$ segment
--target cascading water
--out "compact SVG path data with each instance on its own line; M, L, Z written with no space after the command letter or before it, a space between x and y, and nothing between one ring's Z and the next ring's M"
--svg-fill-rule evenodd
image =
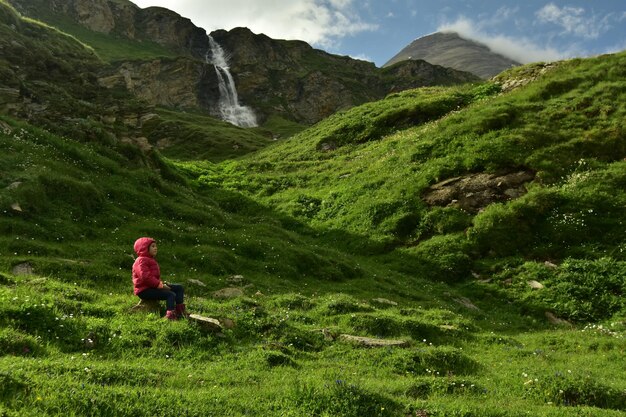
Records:
M220 98L218 103L219 109L222 119L235 125L242 127L256 127L257 123L255 113L249 107L240 105L238 101L238 96L233 78L229 70L228 60L224 51L218 43L209 35L210 54L206 54L206 62L214 65L216 72L219 85Z

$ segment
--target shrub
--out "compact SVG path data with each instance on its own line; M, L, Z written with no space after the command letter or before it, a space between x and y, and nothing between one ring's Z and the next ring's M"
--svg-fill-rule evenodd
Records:
M410 251L415 254L419 260L420 268L427 277L431 279L451 283L458 282L468 277L470 273L472 261L468 253L468 248L467 241L464 234L457 233L439 236L436 236L426 241L421 243L415 248Z
M543 263L533 262L527 262L517 267L505 269L493 277L500 282L509 281L509 292L515 294L514 298L525 304L527 308L533 309L542 314L546 310L552 310L560 317L579 322L595 322L610 318L625 311L626 304L623 299L626 292L626 285L622 277L626 275L626 262L615 260L611 258L603 258L595 260L588 260L568 258L557 268L547 266ZM544 288L540 290L532 290L528 284L531 279L543 284Z
M443 208L435 208L429 211L421 220L420 227L420 235L429 236L436 234L448 234L462 231L471 225L472 216L471 216L466 212L457 208L449 207Z
M293 367L296 366L296 362L289 356L282 352L273 351L269 351L264 353L264 360L266 364L270 367L283 366L289 366Z
M282 331L282 336L279 338L280 342L291 348L298 350L311 352L316 351L321 351L327 344L327 343L322 332L314 332L308 329L303 329L293 326L289 326Z
M596 260L583 260L569 259L564 262L551 280L547 281L548 290L535 293L537 298L553 308L560 315L574 321L593 322L609 318L618 312L623 311L626 306L624 299L626 292L626 283L623 278L626 274L626 262L618 262L610 258L603 258Z
M458 331L453 331L449 330L445 331L435 324L414 318L407 318L403 323L403 329L404 333L409 335L414 339L419 341L426 340L429 342L434 342L438 343L449 342L458 338L459 336Z
M294 216L311 218L315 217L321 208L322 200L318 198L304 195L300 195L296 200L296 206L292 209L292 213Z
M481 252L499 256L507 256L527 251L535 242L536 236L539 232L536 227L562 199L555 189L541 189L536 190L519 199L506 204L492 204L474 218L474 225L468 232L469 237L477 246Z

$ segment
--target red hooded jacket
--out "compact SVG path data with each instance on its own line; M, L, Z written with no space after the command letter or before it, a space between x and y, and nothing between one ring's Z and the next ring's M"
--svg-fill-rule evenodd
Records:
M132 270L132 278L134 286L134 294L136 295L149 288L161 288L163 285L160 278L160 269L158 264L154 258L149 253L149 247L155 240L148 237L143 237L136 240L134 244L134 249L138 256L133 265Z

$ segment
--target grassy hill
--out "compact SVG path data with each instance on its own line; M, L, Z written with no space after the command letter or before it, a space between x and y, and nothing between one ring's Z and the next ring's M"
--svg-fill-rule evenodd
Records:
M196 130L210 129L200 115L148 108L118 92L104 93L63 83L71 73L89 85L89 65L97 66L97 57L66 35L20 17L0 3L6 35L2 37L1 88L31 91L46 108L36 115L3 106L0 124L0 416L150 416L170 414L193 416L551 416L620 416L626 411L624 278L626 274L624 231L626 188L624 117L625 54L558 63L555 67L526 66L501 75L499 83L413 90L337 114L290 139L267 146L256 138L266 135L263 131L232 131L249 142L249 156L217 162L193 160L204 148L175 134L176 128L193 139ZM137 300L131 292L132 243L146 234L159 240L159 262L165 278L186 285L188 309L208 316L235 320L235 327L218 334L208 333L189 321L168 322L155 314L130 314ZM41 65L52 65L62 56L76 59L75 72L49 72L28 65L19 79L15 59L26 59L7 38L38 52L50 48ZM467 194L491 193L521 171L524 190L475 203ZM365 348L341 335L403 340L405 347ZM167 136L177 141L166 158L155 149L122 139L143 134L152 145ZM168 130L147 122L137 131L123 122L127 117L154 113ZM243 294L226 300L215 296L215 290L236 286ZM469 190L481 175L492 175L495 185ZM436 194L455 184L465 184L460 195ZM230 158L228 135L218 160ZM110 114L101 112L114 106L120 111Z
M624 229L624 160L626 149L624 138L623 73L619 70L626 58L624 53L592 59L562 62L540 76L542 65L524 67L501 75L499 83L449 88L420 89L393 95L379 102L367 104L333 116L284 143L269 147L247 158L214 166L197 180L201 183L221 186L246 193L253 198L322 230L344 230L401 250L419 252L421 246L452 244L472 258L494 259L513 256L528 260L561 260L570 256L588 258L611 256L623 261ZM473 211L462 205L464 196L430 204L427 197L437 183L472 178L481 175L504 176L522 171L528 173L524 191L518 197L487 203ZM514 79L529 79L538 78L525 87L499 93L501 86ZM485 186L464 191L476 193L492 190Z

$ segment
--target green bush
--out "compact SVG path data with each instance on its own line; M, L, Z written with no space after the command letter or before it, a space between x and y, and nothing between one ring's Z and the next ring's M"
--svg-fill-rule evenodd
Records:
M298 364L289 356L282 352L273 351L269 351L264 353L264 360L266 364L270 367L283 366L289 366L294 367Z
M296 350L308 352L318 352L323 350L328 344L323 335L322 332L316 332L291 325L285 328L281 333L279 340L284 345Z
M296 204L292 211L292 215L299 217L305 217L310 218L315 217L321 208L322 201L321 199L304 195L300 195L296 200Z
M418 264L417 268L430 279L450 283L458 282L465 279L469 276L471 269L472 261L469 255L469 247L466 236L460 232L456 234L451 234L435 236L426 241L422 242L416 247L408 251L410 253L416 256Z
M626 306L624 299L626 294L626 282L624 278L626 274L626 262L618 262L610 258L604 258L596 260L586 260L566 259L553 277L545 282L548 290L535 293L536 298L552 308L559 315L574 321L583 322L595 322L609 318L619 312L623 312Z
M427 212L423 217L419 226L419 233L420 237L425 236L429 237L435 234L439 235L460 232L471 226L472 216L466 212L460 209L452 207L445 207L443 208L435 208Z
M626 312L626 304L623 299L626 292L626 285L623 279L626 273L626 262L608 258L590 260L569 258L557 267L546 265L542 262L526 262L520 266L504 269L493 276L502 285L506 284L513 299L532 312L543 315L546 310L554 312L558 316L574 322L596 322L611 318L617 314ZM545 287L540 290L532 289L527 283L532 280L540 282Z
M529 194L515 201L505 204L492 204L474 218L473 227L469 229L468 235L480 251L495 256L507 256L527 252L537 242L540 231L538 227L554 208L558 206L563 199L555 189L534 189Z

